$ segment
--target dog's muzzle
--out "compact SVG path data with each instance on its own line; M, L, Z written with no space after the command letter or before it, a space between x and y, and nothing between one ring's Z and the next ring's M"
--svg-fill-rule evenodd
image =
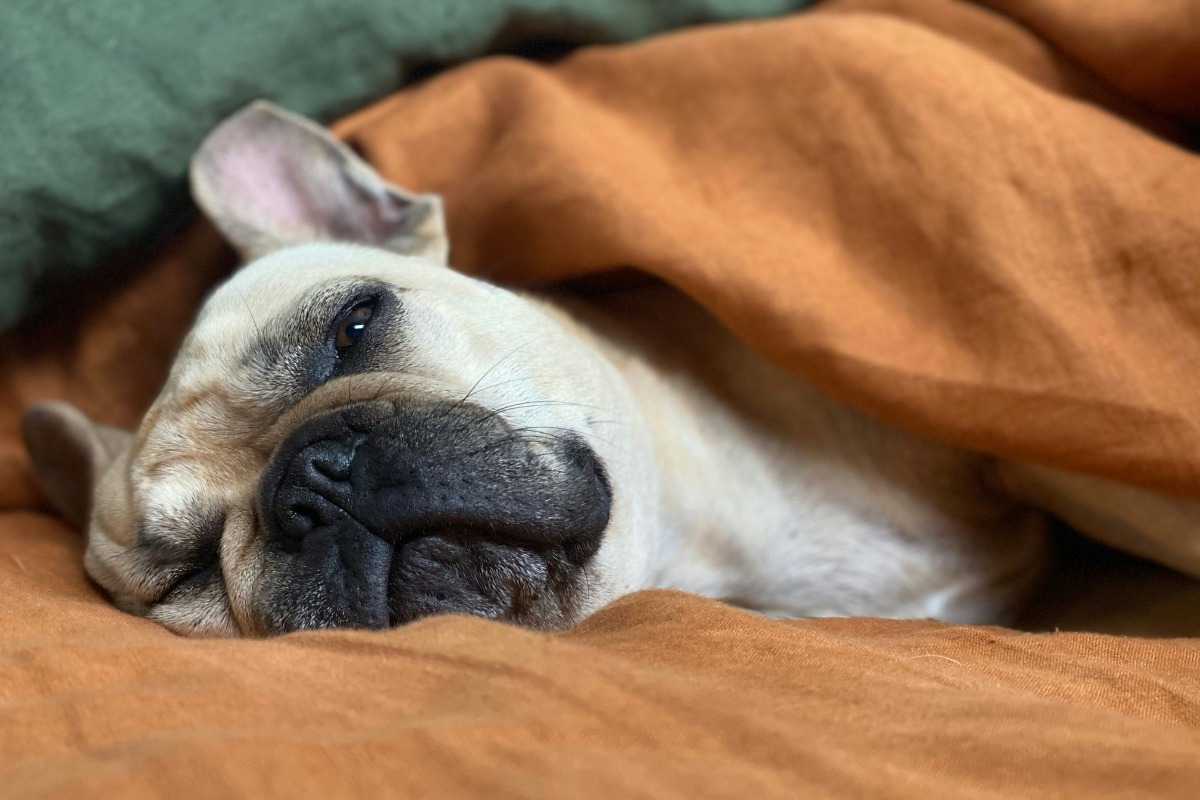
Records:
M540 627L557 627L569 621L578 598L584 568L599 546L610 515L611 490L600 459L580 437L514 428L497 413L471 404L380 400L334 409L303 424L276 449L261 481L258 512L264 542L265 576L256 599L258 622L271 632L324 627L388 627L438 612L470 613Z

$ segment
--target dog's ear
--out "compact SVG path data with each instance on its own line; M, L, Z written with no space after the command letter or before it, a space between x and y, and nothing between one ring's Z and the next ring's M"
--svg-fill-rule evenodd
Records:
M35 405L26 410L22 420L22 432L32 463L46 493L60 513L72 524L82 530L86 530L95 485L116 459L131 445L132 434L124 430L92 421L71 404L49 400Z
M372 167L316 123L264 101L256 101L223 122L204 141L190 163L191 188L196 201L246 259L253 259L278 248L311 241L349 241L374 245L445 264L449 252L441 200L437 195L411 193L386 182Z

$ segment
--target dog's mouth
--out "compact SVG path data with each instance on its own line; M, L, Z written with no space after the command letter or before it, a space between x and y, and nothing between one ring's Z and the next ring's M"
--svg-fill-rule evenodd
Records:
M276 450L261 482L259 500L266 577L256 600L255 618L268 632L327 627L390 627L436 613L468 613L539 628L559 628L571 623L586 604L586 567L599 546L609 519L612 492L600 459L578 435L549 435L515 429L497 413L468 403L413 402L400 399L353 404L327 412L298 428Z

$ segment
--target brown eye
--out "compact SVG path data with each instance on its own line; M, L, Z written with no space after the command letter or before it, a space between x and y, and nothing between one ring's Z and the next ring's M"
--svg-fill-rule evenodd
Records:
M368 301L355 306L336 323L335 346L340 353L351 347L360 340L374 312L374 301Z

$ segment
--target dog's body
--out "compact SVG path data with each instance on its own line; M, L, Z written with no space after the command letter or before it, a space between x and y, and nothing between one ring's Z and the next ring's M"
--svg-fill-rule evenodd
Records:
M180 352L167 384L135 436L90 424L74 411L55 405L30 412L26 435L50 494L89 529L88 571L122 607L190 634L254 635L336 625L384 627L443 610L474 613L542 628L566 627L623 592L658 586L681 588L781 616L870 614L976 621L1003 620L1045 564L1045 507L1126 546L1150 526L1186 528L1197 518L1194 506L1125 488L1121 507L1092 495L1089 479L994 460L892 429L827 398L759 356L677 291L657 284L581 300L510 293L441 267L446 249L437 200L389 188L345 149L305 122L260 105L240 114L209 139L193 167L199 201L252 262L212 295ZM350 238L375 247L319 242Z
M664 286L618 292L550 312L617 369L633 403L637 437L651 443L651 468L642 479L658 490L644 502L656 511L634 550L650 560L622 590L646 587L675 587L778 616L885 615L974 621L1002 619L1036 575L1045 555L1043 514L991 489L994 461L891 428L834 401L764 359L678 291ZM603 434L612 438L625 432L609 429Z

